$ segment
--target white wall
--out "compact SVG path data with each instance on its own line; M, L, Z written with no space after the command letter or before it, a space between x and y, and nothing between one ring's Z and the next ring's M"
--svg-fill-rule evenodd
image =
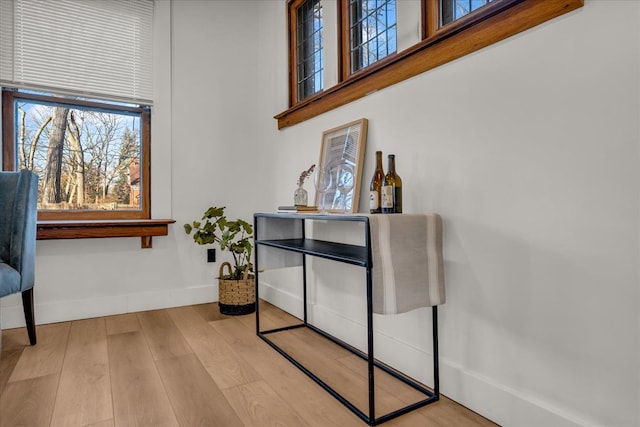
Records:
M369 118L369 135L364 176L367 181L373 172L375 150L396 154L399 172L405 185L405 212L438 211L445 219L445 255L448 301L440 310L442 392L504 425L586 425L639 426L639 256L639 40L639 2L587 1L585 7L476 53L298 125L277 132L273 123L267 139L274 150L291 155L275 158L279 186L274 198L280 202L289 196L288 178L317 159L322 131L361 117ZM275 30L285 26L284 6L274 6L262 6L261 49L274 55L261 71L261 93L270 104L262 116L274 115L286 108L286 87L271 82L286 74L285 35ZM382 349L386 356L402 363L403 354L419 351L428 356L430 343L412 325L428 333L428 314L419 310L400 319L377 319L397 340L394 347ZM355 322L343 298L324 298L332 303L315 309L321 319L323 311L343 316L335 332ZM420 365L414 362L408 370L419 378L430 381Z
M636 1L586 1L585 7L483 50L280 132L272 116L287 108L286 1L157 1L162 11L157 57L161 67L153 121L153 216L177 219L168 237L153 238L153 249L141 250L138 238L38 242L36 319L42 323L213 300L217 264L206 264L204 249L193 244L180 227L211 205L228 205L230 215L249 219L254 211L272 211L277 204L289 203L300 171L317 161L322 131L364 116L370 120L364 181L372 175L374 150L395 153L405 188L405 212L438 211L445 219L445 256L448 299L440 311L441 392L504 425L587 425L640 426L639 318L640 168L638 119L640 115L640 3ZM377 319L382 328L379 353L423 381L429 382L428 311L418 310L407 315ZM355 292L332 306L332 289L318 296L314 316L331 328L357 331L360 318L350 312L361 305ZM22 325L21 304L16 296L2 299L3 328ZM357 271L345 270L344 275L356 284L362 279ZM273 300L291 303L284 296L273 291ZM328 314L340 316L338 324L322 317Z

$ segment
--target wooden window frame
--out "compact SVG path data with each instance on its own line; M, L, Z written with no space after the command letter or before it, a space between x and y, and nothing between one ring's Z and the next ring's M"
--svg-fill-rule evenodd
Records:
M116 211L82 210L75 211L59 210L44 210L38 212L38 220L110 220L119 219L150 219L150 112L148 107L136 107L111 104L28 93L3 88L2 94L3 104L2 112L3 134L3 170L15 170L15 153L16 145L14 124L16 123L14 113L16 100L22 100L37 101L60 104L72 108L76 106L85 107L89 109L102 110L106 108L110 110L135 113L140 115L141 131L140 151L141 155L140 168L142 177L141 194L141 209L136 211Z
M289 78L290 89L289 92L289 104L292 105L303 101L298 101L299 94L298 89L297 64L298 60L297 39L297 28L298 24L297 13L298 8L307 0L289 0L288 8L289 36L289 57L292 62ZM303 99L307 99L321 93L323 89L321 90Z
M422 0L422 40L409 48L388 57L350 76L344 75L342 64L348 60L339 48L339 83L300 102L294 102L295 98L289 97L289 108L275 116L279 129L294 125L354 101L376 91L400 82L471 53L583 6L585 0L501 0L487 5L441 28L438 28L438 0ZM339 27L343 26L346 18L342 7L338 7L338 18ZM290 64L290 74L293 69Z
M74 211L51 210L38 212L37 240L115 237L141 237L141 248L152 248L152 236L166 236L168 232L168 224L175 223L174 219L151 219L150 172L150 125L151 120L149 107L131 107L108 103L108 110L139 113L141 117L141 162L140 166L143 178L141 188L141 209L137 211L100 211L96 210ZM104 109L106 105L95 102L34 94L8 89L2 89L2 140L3 170L10 171L15 170L15 148L16 150L14 104L16 99L23 99L48 102L67 105L71 108L78 106L100 109Z

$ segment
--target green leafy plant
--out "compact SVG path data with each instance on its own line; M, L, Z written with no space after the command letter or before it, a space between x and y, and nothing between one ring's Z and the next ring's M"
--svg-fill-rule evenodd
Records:
M233 279L238 280L243 278L244 272L247 268L250 268L250 262L253 246L251 241L253 230L253 226L249 223L240 219L233 221L229 221L224 214L225 207L210 207L205 212L200 221L194 221L189 224L184 224L184 228L187 235L193 234L193 238L194 242L200 245L212 244L217 243L222 251L228 250L232 254L234 262L232 277L223 277L226 279Z

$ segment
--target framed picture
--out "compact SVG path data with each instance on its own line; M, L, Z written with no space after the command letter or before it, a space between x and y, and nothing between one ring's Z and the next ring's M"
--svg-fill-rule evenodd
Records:
M358 207L363 165L368 123L367 119L363 118L323 132L320 156L317 168L326 171L331 177L331 183L327 191L323 194L316 190L315 201L316 206L320 207L324 205L324 209L329 212L345 212L350 213L357 212Z

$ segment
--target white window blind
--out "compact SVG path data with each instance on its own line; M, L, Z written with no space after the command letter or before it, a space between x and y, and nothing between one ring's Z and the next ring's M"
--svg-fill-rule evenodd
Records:
M0 0L0 85L65 94L147 104L152 104L152 44L153 0Z

